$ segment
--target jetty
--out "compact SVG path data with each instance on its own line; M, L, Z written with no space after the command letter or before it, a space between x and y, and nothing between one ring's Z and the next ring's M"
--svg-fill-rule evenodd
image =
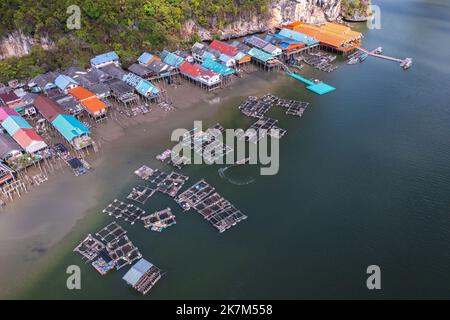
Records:
M407 69L412 66L412 59L410 58L401 59L393 57L375 53L376 49L371 51L369 51L361 47L359 47L356 49L370 56L395 62L399 63L400 65L403 69Z

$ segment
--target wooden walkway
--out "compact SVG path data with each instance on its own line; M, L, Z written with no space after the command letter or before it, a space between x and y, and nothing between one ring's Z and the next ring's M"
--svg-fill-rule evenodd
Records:
M402 63L407 59L400 59L384 55L378 54L377 55L374 51L377 49L370 51L369 51L361 47L358 47L357 49L371 56L379 58L396 62L401 63Z

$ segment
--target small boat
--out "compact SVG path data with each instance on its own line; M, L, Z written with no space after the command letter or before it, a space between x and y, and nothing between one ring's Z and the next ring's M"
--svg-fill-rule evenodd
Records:
M363 62L367 59L368 55L369 54L365 53L363 54L359 57L359 61L362 63Z
M350 59L347 63L347 64L352 65L356 64L358 62L358 58L354 58Z
M383 47L379 47L375 49L374 52L375 54L379 54L383 53Z

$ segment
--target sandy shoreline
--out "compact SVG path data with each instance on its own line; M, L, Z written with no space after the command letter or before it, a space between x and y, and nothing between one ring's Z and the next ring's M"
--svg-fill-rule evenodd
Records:
M100 152L90 156L89 160L95 170L84 176L75 178L68 168L58 172L39 188L35 188L0 212L0 269L2 275L14 274L10 277L0 276L0 296L14 296L15 292L28 285L29 281L50 262L45 258L53 254L56 247L75 229L77 224L92 212L100 209L102 197L114 195L114 186L130 179L130 172L118 172L113 177L109 174L120 165L121 161L129 161L130 153L143 151L139 149L139 144L151 140L157 149L153 153L162 151L164 146L170 146L169 135L173 129L183 127L195 120L205 119L214 115L226 99L236 96L251 94L264 87L270 88L272 84L267 75L259 72L248 76L254 84L248 87L239 79L226 88L210 93L201 90L197 87L183 81L183 86L173 87L165 86L177 109L167 112L153 105L153 110L147 115L127 119L119 124L111 119L94 130L94 138L101 143Z

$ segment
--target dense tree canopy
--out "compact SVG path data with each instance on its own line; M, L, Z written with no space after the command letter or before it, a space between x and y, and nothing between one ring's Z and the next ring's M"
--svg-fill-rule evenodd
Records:
M35 47L29 56L0 61L0 82L13 78L25 78L52 69L61 69L73 65L85 66L92 55L108 50L116 50L125 62L134 60L141 50L159 50L166 46L179 47L199 38L195 36L187 38L183 34L182 24L188 19L193 19L203 26L211 28L220 28L237 16L267 12L269 0L107 0L0 0L0 37L18 29L29 36L39 38L46 35L55 42L55 48L48 52ZM75 3L81 10L81 30L69 30L66 25L68 17L67 8Z

